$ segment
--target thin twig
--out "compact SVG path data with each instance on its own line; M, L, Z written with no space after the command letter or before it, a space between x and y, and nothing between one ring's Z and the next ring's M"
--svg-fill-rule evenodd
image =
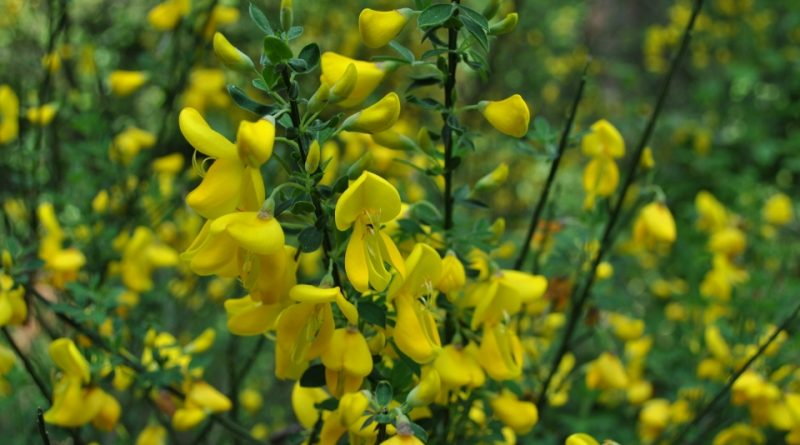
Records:
M574 287L570 300L572 306L564 333L560 340L556 355L541 389L537 402L541 414L546 407L546 394L550 383L570 345L571 340L579 321L582 317L583 310L590 296L597 269L604 256L610 249L613 242L612 235L621 212L626 195L634 180L643 152L649 141L665 101L673 77L682 58L686 51L697 16L702 8L703 0L696 0L691 16L684 30L678 51L672 60L668 73L664 79L654 108L628 167L623 184L603 233L598 252L592 262L579 296L577 294L579 287Z
M697 416L678 433L671 443L676 444L684 443L683 440L691 429L698 425L703 418L708 415L719 401L729 392L736 381L757 359L761 357L766 350L782 332L786 330L800 313L800 305L798 305L784 320L775 330L770 336L746 362L729 377L727 382L703 408ZM699 438L690 443L697 443Z
M50 440L43 416L43 410L39 406L36 411L37 417L37 424L39 433L41 438L44 445L50 445Z
M47 400L49 404L52 404L51 392L47 385L37 373L30 359L20 349L6 328L2 327L2 332L7 341L23 364L24 368L36 385L43 397Z
M549 196L550 190L555 180L559 165L568 143L571 130L583 93L587 78L587 72L590 61L587 61L581 76L580 82L575 96L573 100L569 115L561 134L561 136L556 154L552 162L544 187L534 210L519 254L514 264L514 270L520 270L524 263L530 250L530 243L536 231L543 211Z

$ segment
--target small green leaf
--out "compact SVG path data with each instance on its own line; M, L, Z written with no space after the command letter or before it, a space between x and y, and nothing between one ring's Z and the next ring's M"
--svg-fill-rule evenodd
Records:
M274 65L284 62L292 58L293 54L287 43L279 38L274 36L267 36L264 40L264 53L267 59Z
M316 364L309 367L303 374L300 379L300 385L303 387L321 387L325 385L325 367L321 364Z
M414 434L418 439L424 443L427 443L428 439L428 437L427 433L424 428L419 425L415 423L411 422L410 425L412 430Z
M389 403L391 403L393 396L393 389L390 383L384 380L379 382L376 387L374 392L377 403L382 407L388 406Z
M306 61L302 59L298 58L293 58L288 61L288 65L292 68L291 69L297 73L304 73L308 71L309 67Z
M323 239L323 234L313 225L302 230L298 235L298 241L301 252L312 252L317 250L322 245Z
M262 77L264 81L266 87L270 90L274 88L280 77L280 75L275 65L265 64L262 70Z
M291 40L295 39L299 37L303 34L304 28L301 26L292 26L286 34L286 36L287 40Z
M423 11L418 18L418 25L421 29L439 26L449 19L453 15L454 7L448 3L447 4L441 3L443 4L434 4Z
M267 18L261 10L251 2L249 8L249 13L251 18L259 29L260 29L267 35L274 35L274 32Z
M400 44L395 41L390 41L389 46L397 52L404 59L411 64L415 61L415 57L412 51L404 46Z
M336 398L331 397L319 403L315 404L315 407L320 410L334 411L338 408L339 402Z
M298 57L306 62L308 70L312 70L319 64L320 58L320 51L319 46L315 43L311 43L302 48L300 52Z
M463 5L459 5L459 11L462 16L462 22L464 19L468 19L475 23L479 26L487 33L489 29L489 24L487 20L484 15L470 8Z
M480 44L483 49L488 51L489 45L487 31L483 28L477 23L468 16L464 16L462 19L462 22L467 30L475 39Z
M276 110L273 106L260 103L247 96L246 93L239 88L233 85L228 85L227 89L232 99L240 108L260 116L264 116L270 114Z

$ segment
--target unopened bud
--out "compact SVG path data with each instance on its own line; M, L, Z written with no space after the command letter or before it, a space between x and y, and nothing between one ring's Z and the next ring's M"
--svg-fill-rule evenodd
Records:
M288 31L292 27L293 23L293 19L292 0L281 0L280 13L280 22L283 30Z
M417 144L410 138L393 130L389 130L372 134L372 138L375 143L384 147L396 150L408 151L412 151L417 148Z
M516 27L518 23L519 18L517 13L513 12L508 14L507 16L500 21L490 26L489 35L497 36L509 33L513 31Z
M311 144L304 164L305 170L308 174L312 174L317 171L319 167L321 155L321 148L319 142L315 139Z
M474 192L478 192L487 191L495 189L501 185L507 180L508 174L508 166L506 163L502 163L491 172L478 180L474 188Z
M329 99L331 103L336 103L348 98L355 88L358 76L356 67L354 63L349 63L343 74L333 85L330 89Z
M223 34L216 32L213 38L213 46L216 57L229 68L242 71L254 69L254 63L249 57L229 42Z

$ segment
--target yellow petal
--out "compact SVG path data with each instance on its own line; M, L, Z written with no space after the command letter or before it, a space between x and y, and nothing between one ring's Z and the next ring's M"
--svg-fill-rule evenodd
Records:
M397 315L397 321L393 333L393 337L398 348L415 362L422 364L428 363L435 359L440 349L440 340L435 320L431 314L421 307L421 303L410 296L400 295L394 299Z
M345 269L347 277L355 289L362 293L369 291L369 270L364 239L365 235L363 226L357 224L354 229L347 246L345 254Z
M146 73L139 71L128 71L119 70L111 72L108 79L111 91L114 95L123 97L131 94L140 88L147 81L148 77Z
M237 208L242 192L242 179L244 172L244 167L238 159L218 159L209 169L200 185L189 193L186 198L186 203L204 218L214 219L232 212Z
M354 64L357 71L357 81L355 86L349 96L338 104L343 107L353 107L363 102L377 87L383 79L385 75L385 71L376 63L355 60L339 54L331 52L324 52L321 57L321 81L331 87L343 76L350 63Z
M582 150L587 156L598 157L608 157L619 158L623 156L625 152L625 142L618 130L608 121L602 119L591 125L591 131L585 135L581 142Z
M251 166L257 168L268 160L271 156L273 149L275 134L275 127L273 123L266 119L261 119L255 122L241 121L238 128L236 144L237 146L239 157L243 162L247 162Z
M202 382L195 382L188 393L186 400L196 405L204 408L212 412L221 412L230 410L232 405L230 400L226 396L209 384L201 381Z
M368 171L364 171L359 178L354 181L350 185L340 197L336 205L335 214L336 225L339 230L344 231L357 219L366 213L372 218L371 223L376 224L388 222L393 219L401 212L401 202L399 194L394 186L381 177Z
M363 41L366 46L372 48L379 48L385 46L401 32L408 20L408 15L404 14L402 10L382 11L378 11L367 8L362 10L359 16L359 30Z
M499 131L508 135L520 138L526 135L530 120L530 111L524 100L518 93L500 101L488 101L484 106L482 111L484 116L489 122L494 127Z
M199 112L193 108L183 108L179 116L179 125L181 132L188 142L198 151L208 156L219 159L226 159L233 160L238 158L236 146L223 136L211 128Z
M378 133L390 129L397 121L400 115L401 107L399 96L395 92L390 92L377 102L352 116L342 126L349 131L365 133Z
M243 249L261 255L268 255L278 252L283 248L285 240L283 230L276 219L268 215L257 212L236 212L225 215L213 221L209 232L213 236L224 231Z
M335 301L340 293L340 288L338 287L325 288L303 284L297 284L290 291L290 298L295 301L299 302L318 303L329 303Z
M390 299L400 293L416 296L427 294L433 289L433 285L439 281L442 271L442 260L438 253L430 246L422 243L417 243L405 262L405 269L406 273L404 279L398 278L393 283L392 288L389 292Z
M246 336L259 335L273 328L281 311L284 307L279 304L263 304L254 300L249 296L236 299L227 299L224 304L227 316L227 326L230 332L236 335Z
M50 345L48 350L51 358L59 369L69 376L80 378L81 382L88 383L90 380L90 371L89 364L80 352L74 342L68 338L60 338L53 341Z

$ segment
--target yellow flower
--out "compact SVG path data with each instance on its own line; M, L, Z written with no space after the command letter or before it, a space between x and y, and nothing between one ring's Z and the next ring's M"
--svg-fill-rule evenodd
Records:
M148 76L145 72L139 71L131 71L117 70L110 74L108 79L111 91L114 95L122 97L130 95L141 87L147 81Z
M209 384L203 381L197 381L191 383L182 407L178 408L173 414L172 423L173 427L179 431L183 431L193 428L203 421L209 414L227 411L231 409L232 405L230 400L222 393Z
M712 233L709 240L708 247L711 252L717 254L723 254L729 256L734 256L742 253L745 249L747 244L746 235L739 229L735 227L726 227Z
M353 231L350 237L345 255L345 268L348 279L359 292L366 292L371 286L378 291L385 290L392 278L384 263L388 261L401 276L405 274L404 265L401 255L391 238L381 231L381 225L395 218L400 212L400 198L396 189L386 180L365 170L358 179L354 181L340 197L335 207L335 221L338 229L343 232L353 225Z
M356 106L363 102L377 87L383 79L389 66L384 63L378 63L355 60L333 52L324 52L321 57L321 82L332 88L345 73L351 63L354 65L357 72L357 78L355 86L347 98L338 103L340 106L348 108Z
M12 277L4 273L0 272L0 327L10 324L18 325L24 323L27 317L27 305L24 298L25 290L23 286L19 285L15 288Z
M237 260L239 249L254 255L271 255L281 252L285 240L283 230L277 221L268 212L234 212L213 220L207 221L193 242L181 256L184 261L188 261L190 268L199 275L217 274L223 277L232 277L238 275L239 270Z
M523 360L523 351L521 343L515 332L510 328L502 324L498 324L494 326L484 325L483 332L483 337L480 345L478 357L481 365L489 376L498 381L514 379L521 376Z
M633 232L635 240L650 245L656 242L671 244L676 240L676 226L675 221L668 207L662 203L658 202L654 202L646 205L641 209L634 224Z
M260 208L265 196L263 179L259 168L271 155L274 142L274 123L263 119L255 123L245 122L240 123L236 146L211 128L196 109L184 108L179 115L179 123L182 134L194 148L204 154L216 159L205 175L201 184L187 195L186 203L204 217L212 220L238 209L245 210L255 210Z
M582 151L585 155L596 158L600 157L621 158L625 152L625 142L618 130L612 124L605 120L601 119L593 124L590 128L591 131L584 136L581 142Z
M538 411L534 403L520 400L512 393L506 390L491 400L490 405L496 417L509 427L517 434L525 434L529 432L538 421Z
M617 188L619 181L619 171L616 163L611 157L597 157L590 160L583 172L583 188L587 195L586 200L586 207L591 208L594 206L594 200L596 196L605 197L611 196Z
M58 110L57 106L53 103L49 103L41 106L28 109L26 113L27 118L31 124L41 126L46 126L50 124L54 118Z
M485 374L478 361L476 348L473 342L465 347L459 345L449 344L444 347L438 355L434 363L434 367L437 371L440 377L443 387L450 389L465 386L476 388L482 386L485 382Z
M153 133L134 127L130 127L125 130L116 136L113 140L110 151L110 156L112 160L117 161L117 160L126 165L130 163L137 154L143 149L148 149L154 146L156 142L156 137Z
M508 177L508 173L509 171L507 163L504 162L499 165L490 173L480 178L476 183L474 188L474 192L490 191L495 189L505 183Z
M431 403L436 399L440 392L442 387L442 383L439 374L434 367L427 367L423 369L419 383L407 394L406 402L409 406L414 407L425 406Z
M466 280L465 268L454 252L449 251L442 260L442 274L436 285L437 290L445 294L449 294L460 290L464 287Z
M695 207L699 216L697 224L699 228L710 232L714 232L724 227L728 224L729 217L726 208L710 193L706 191L700 191L695 198Z
M253 414L257 412L263 405L263 398L260 393L256 390L251 388L247 388L240 392L239 397L239 401L241 405L248 413Z
M519 138L524 137L527 133L530 120L530 111L524 100L518 93L500 101L483 101L479 103L480 108L484 116L495 129L507 135Z
M148 21L152 27L159 31L166 31L174 29L183 17L188 14L191 8L191 4L190 0L167 0L160 3L150 10L147 17Z
M309 388L301 386L297 381L293 387L291 398L291 403L293 411L299 422L303 427L308 429L313 427L317 420L321 412L314 405L327 399L330 397L324 389L320 388Z
M583 433L576 433L571 435L565 440L565 445L601 445L594 438L587 434Z
M661 399L653 399L645 403L639 414L639 434L642 440L649 442L655 440L669 424L671 413L669 400Z
M398 9L390 11L378 11L367 8L362 10L359 16L359 30L363 41L366 46L372 48L379 48L385 46L400 33L409 19L412 11L408 8Z
M489 34L496 36L506 34L512 32L516 27L518 23L519 19L518 13L514 12L508 14L501 20L491 25L490 29Z
M134 445L167 445L167 430L162 426L155 423L144 428L139 434Z
M629 385L629 379L625 369L618 357L608 352L603 352L598 358L588 364L586 375L586 386L591 389L623 389Z
M254 64L250 57L245 54L229 42L223 34L218 32L214 34L213 41L213 46L215 54L219 60L223 62L227 66L233 69L240 70L247 70L254 69Z
M766 202L762 210L762 216L767 223L778 226L782 226L788 224L793 219L793 209L791 200L788 195L782 193L778 193L771 196Z
M390 92L379 101L351 116L343 123L342 128L349 131L365 133L377 133L390 129L397 121L400 114L401 108L399 96L395 92Z
M0 144L5 144L16 139L18 135L19 115L19 100L15 92L6 84L0 86Z
M356 327L351 327L336 329L333 333L328 347L321 353L321 360L325 368L326 385L333 396L339 398L344 394L357 391L361 386L363 380L372 370L373 366L372 357L366 340L361 332Z
M488 324L492 325L501 321L504 317L513 315L519 312L523 304L532 302L543 297L547 287L547 281L543 276L530 274L523 272L511 270L503 270L494 274L488 281L480 282L470 287L467 293L469 299L464 303L475 304L475 309L471 324L472 329L476 329L483 324Z

